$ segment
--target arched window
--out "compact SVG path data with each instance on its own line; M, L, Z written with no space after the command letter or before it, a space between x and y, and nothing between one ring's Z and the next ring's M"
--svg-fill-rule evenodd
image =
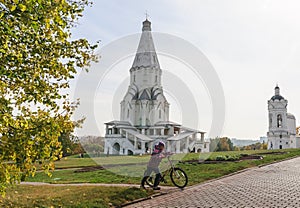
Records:
M133 82L137 81L136 80L136 76L134 74L133 76Z
M282 116L283 115L279 114L277 116L277 127L280 128L282 127Z
M159 81L158 80L158 76L156 74L155 78L155 82Z
M146 125L148 126L152 125L150 123L150 121L147 117L146 120Z
M127 118L129 118L129 108L127 111Z
M161 119L161 110L159 110L159 119Z
M113 146L112 153L116 155L119 155L120 151L121 148L119 143L115 143Z

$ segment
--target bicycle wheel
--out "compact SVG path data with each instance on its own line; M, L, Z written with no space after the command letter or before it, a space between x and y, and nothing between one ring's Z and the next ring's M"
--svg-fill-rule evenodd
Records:
M147 179L146 182L147 185L151 187L154 187L154 183L156 174L152 173Z
M182 169L178 168L174 168L170 173L170 177L173 184L179 188L184 188L187 184L188 182L188 178L186 174Z

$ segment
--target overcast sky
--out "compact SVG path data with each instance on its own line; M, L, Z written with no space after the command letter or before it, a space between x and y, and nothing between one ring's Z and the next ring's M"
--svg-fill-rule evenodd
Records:
M190 0L147 0L95 0L94 5L86 10L83 17L80 21L78 27L73 30L73 38L85 38L94 43L101 39L100 48L126 35L137 33L141 31L141 23L145 18L145 10L149 13L153 31L171 34L181 38L193 44L206 56L217 72L224 90L226 106L226 122L221 136L227 136L233 138L248 138L255 139L265 135L268 130L268 122L267 101L274 93L274 88L277 82L281 89L281 93L288 101L288 111L300 119L300 95L299 91L300 81L300 1L296 0ZM81 109L81 113L87 117L87 121L83 128L78 131L79 135L103 135L103 125L97 130L90 127L88 113L92 109ZM111 113L104 116L106 109L101 109L97 114L103 119L99 119L98 124L114 119ZM114 70L123 68L128 72L132 64L130 58L117 65ZM207 117L207 121L201 120L201 128L209 132L211 118ZM162 68L170 70L164 57L159 57ZM180 109L175 103L176 99L170 99L171 108ZM174 120L180 122L180 117L170 115ZM76 82L71 85L73 91ZM120 85L124 80L120 79ZM211 108L206 111L211 112Z

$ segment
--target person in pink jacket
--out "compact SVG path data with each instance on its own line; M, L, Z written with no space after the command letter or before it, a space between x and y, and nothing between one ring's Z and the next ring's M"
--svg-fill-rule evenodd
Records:
M141 182L141 188L145 188L144 186L147 179L153 171L154 173L155 171L156 176L155 178L153 190L160 190L160 187L158 187L161 176L160 170L159 169L159 165L161 161L165 156L165 155L163 152L165 146L164 142L160 141L159 143L154 146L154 149L151 155L151 157L148 163L147 168L144 174L144 176Z

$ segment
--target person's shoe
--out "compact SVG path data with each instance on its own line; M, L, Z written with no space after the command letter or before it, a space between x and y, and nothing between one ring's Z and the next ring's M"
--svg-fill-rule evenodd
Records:
M153 190L160 190L162 188L158 187L153 187Z
M145 189L145 186L141 185L140 184L140 189Z

